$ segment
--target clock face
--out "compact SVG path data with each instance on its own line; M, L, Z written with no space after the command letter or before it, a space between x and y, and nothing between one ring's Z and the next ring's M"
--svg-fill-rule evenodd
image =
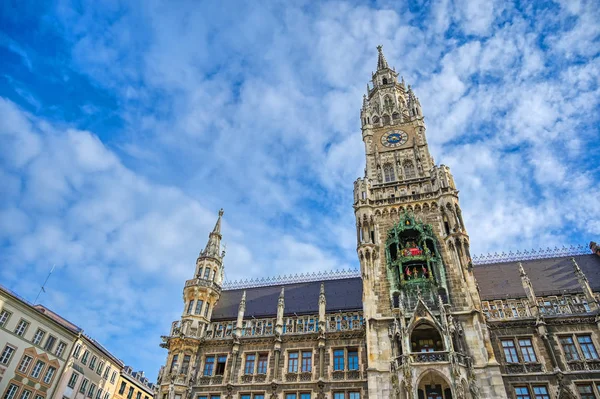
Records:
M399 130L393 130L395 131L390 131L384 134L381 139L382 144L387 147L398 147L406 143L408 139L408 135L406 132Z

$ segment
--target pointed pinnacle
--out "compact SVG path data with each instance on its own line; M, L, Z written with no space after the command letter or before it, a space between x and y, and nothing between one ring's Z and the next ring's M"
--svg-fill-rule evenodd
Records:
M280 298L284 298L284 287L282 287L281 290L279 297Z
M379 45L378 47L377 45L378 55L378 59L377 70L388 69L389 67L384 55L383 54L381 45Z
M521 262L519 262L518 265L519 265L519 269L520 275L521 277L526 276L528 275L526 273Z

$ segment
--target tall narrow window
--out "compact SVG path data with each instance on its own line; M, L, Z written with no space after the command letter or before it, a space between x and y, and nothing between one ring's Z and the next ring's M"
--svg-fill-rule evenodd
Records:
M358 370L359 368L358 355L358 351L356 350L349 350L348 353L348 370Z
M7 389L3 399L12 399L15 397L18 390L18 386L14 384L11 383Z
M189 355L184 355L184 356L181 369L180 370L180 374L187 374L188 372L191 356Z
M204 279L208 280L209 278L210 272L210 268L206 267L204 270Z
M2 310L0 313L0 327L4 327L8 320L11 314L11 313L6 310Z
M31 391L26 389L21 392L20 399L29 399L31 396Z
M312 352L308 351L304 351L303 353L302 351L302 360L301 371L304 372L308 372L312 371Z
M226 368L227 356L225 355L219 355L217 358L217 363L215 371L215 375L224 375L225 369Z
M16 327L14 331L16 335L21 336L25 333L30 323L24 320L20 320Z
M176 367L178 360L178 354L175 354L173 357L171 364L170 370L169 373L173 373L175 367Z
M513 340L502 340L502 345L504 353L507 363L518 363L519 361L514 342Z
M581 399L596 399L596 397L593 391L592 385L588 384L584 384L582 385L577 385L578 392Z
M191 301L189 302L187 310L187 314L191 314L193 309L194 302L193 300L189 300Z
M120 388L119 389L119 394L121 395L125 392L126 386L127 385L126 382L122 381L121 384Z
M104 379L108 379L109 373L110 375L111 367L109 366L105 369L103 377Z
M267 372L268 355L266 354L260 354L259 357L258 362L257 373L260 374L266 374Z
M298 371L298 352L289 352L288 357L288 372L291 373L297 373Z
M340 370L344 370L345 368L344 354L344 350L343 349L339 349L334 351L334 369L335 371Z
M33 359L31 356L27 355L25 355L21 360L20 365L19 363L18 371L26 374Z
M214 356L209 356L211 357L206 357L205 362L203 375L206 376L212 376L214 367L214 363L215 359Z
M88 397L92 398L95 392L96 388L96 384L92 383L88 391L87 396Z
M56 368L51 366L47 368L47 370L43 380L45 384L50 384L54 375L56 371Z
M86 364L89 357L90 352L87 350L86 349L82 357L81 362L84 364Z
M414 178L416 177L416 173L414 165L412 161L408 160L403 163L404 174L407 179Z
M66 348L66 343L61 341L58 345L55 353L57 357L61 357L63 354Z
M537 362L537 360L531 339L519 339L519 345L523 359L523 361L528 363Z
M78 379L79 376L80 375L74 372L73 371L72 375L71 375L67 385L70 388L74 388Z
M254 368L256 355L254 354L250 354L246 355L246 360L244 369L244 373L248 375L254 373Z
M45 366L45 364L43 361L39 360L38 360L32 370L31 375L32 377L37 379L41 373Z
M32 341L34 345L40 345L41 341L42 341L45 334L45 331L38 329L35 334Z
M80 393L85 394L89 380L84 378L80 386L79 391Z
M134 391L134 387L129 387L129 390L127 395L127 399L132 399Z
M56 342L56 337L49 335L44 346L44 349L49 352L51 352Z
M91 359L89 364L89 368L92 370L94 370L96 364L97 358L98 357L94 355Z
M76 344L78 345L76 346L74 351L73 354L74 357L77 358L79 357L82 346L80 344Z
M3 364L8 365L15 351L16 350L12 347L7 345L0 356L0 364Z
M598 355L593 343L590 335L584 335L576 337L577 339L585 359L587 360L598 359Z
M206 317L208 317L210 304L207 302L205 308L205 310L204 317L208 318Z
M196 301L195 314L200 315L202 311L203 303L203 301L199 299Z
M395 181L395 176L393 164L387 163L383 166L384 178L384 182L390 182Z
M565 357L567 361L570 361L579 360L579 355L573 341L572 337L568 336L566 337L562 337L560 338L560 342L562 346L565 353Z

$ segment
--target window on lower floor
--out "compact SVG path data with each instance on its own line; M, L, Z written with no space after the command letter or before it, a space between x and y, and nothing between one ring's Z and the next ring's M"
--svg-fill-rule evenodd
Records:
M4 364L7 365L11 362L10 361L16 349L8 345L6 345L0 356L0 364Z
M21 393L19 399L29 399L31 396L31 391L26 389L24 389Z
M103 389L101 388L99 388L96 393L96 395L95 399L101 399L102 397Z
M62 357L67 345L65 342L61 341L58 345L55 353L57 357Z
M567 336L563 337L560 337L559 340L562 346L567 361L572 361L579 360L579 355L577 349L571 336Z
M44 337L46 332L40 329L38 329L34 335L33 340L32 339L33 344L38 345L40 344Z
M215 375L224 375L226 366L227 359L227 355L220 355L218 356L217 357L217 362L215 370Z
M593 360L598 359L598 355L592 340L591 335L577 335L577 340L584 356L585 360Z
M240 394L240 399L264 399L265 396L264 393L244 393Z
M549 393L548 392L548 388L545 386L535 386L531 387L533 388L534 399L550 399Z
M111 378L110 380L111 384L114 384L116 379L117 373L116 371L113 371L112 376L111 374Z
M266 354L259 354L257 368L257 373L260 374L267 374L268 360L268 355Z
M528 387L515 387L515 393L516 399L531 399L531 398Z
M3 399L11 399L15 398L16 394L18 390L18 386L14 384L11 383L8 388L7 388L3 397Z
M81 361L83 364L86 364L90 353L88 350L85 350L83 355Z
M137 392L136 397L136 399L141 399L141 392Z
M189 355L184 355L181 368L180 369L180 374L187 374L189 369L189 365L191 360L191 356Z
M333 399L360 399L360 392L334 392L333 397Z
M169 373L173 373L174 370L176 365L177 365L178 359L178 354L175 354L172 359Z
M214 356L206 356L205 361L203 373L204 376L212 376L213 374L215 358Z
M51 366L47 369L43 380L45 382L43 383L50 384L56 371L56 368Z
M84 378L82 382L81 383L79 390L80 393L85 394L89 380L85 378Z
M98 357L94 355L91 359L89 364L89 368L92 370L94 370L96 364L97 358Z
M43 399L45 398L41 395L36 394L35 397L35 399Z
M533 347L532 340L528 338L521 338L523 339L518 339L518 343L522 357L524 362L528 363L532 363L537 362L537 358Z
M580 397L582 399L596 399L596 397L591 384L580 384L582 385L577 385L577 389Z
M347 349L338 349L334 350L333 355L333 361L334 371L351 370L359 370L359 361L358 350L355 348L349 348Z
M67 385L70 388L74 388L78 379L79 376L80 375L74 372L73 371L72 375L71 375Z
M49 352L51 352L53 349L57 339L56 338L55 336L49 335L45 342L44 349L45 350Z
M285 393L285 399L311 399L311 393L307 392L295 392L291 393Z
M518 363L519 361L515 345L514 340L510 339L511 340L502 340L501 342L505 358L507 363Z
M245 374L249 375L254 373L255 360L256 356L255 354L247 354L244 369L244 374Z
M87 397L88 397L92 398L94 394L96 389L96 385L93 383L89 385L91 386L90 387L87 393Z
M30 323L25 320L21 319L17 325L14 331L16 335L21 336L25 333Z
M32 357L28 355L24 355L18 367L18 371L25 374L27 373L30 365L33 359Z
M127 399L132 399L134 391L134 388L133 387L129 387L129 390L127 395Z
M127 385L126 382L122 381L118 392L121 395L125 392L126 386Z
M43 361L39 360L38 360L33 368L31 373L31 377L36 378L38 378L45 366L45 364Z
M291 373L297 373L298 371L298 359L299 353L297 352L289 352L288 355L288 372Z

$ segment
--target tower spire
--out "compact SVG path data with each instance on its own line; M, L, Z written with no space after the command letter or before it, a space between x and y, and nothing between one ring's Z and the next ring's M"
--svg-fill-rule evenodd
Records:
M378 71L384 69L389 69L389 67L384 55L382 51L382 45L378 45L377 47L378 53L378 60L377 69Z
M205 248L200 254L201 256L210 257L214 257L216 258L220 256L221 238L222 240L221 229L221 220L224 213L223 209L220 209L218 215L217 221L213 230L209 235L209 239Z

